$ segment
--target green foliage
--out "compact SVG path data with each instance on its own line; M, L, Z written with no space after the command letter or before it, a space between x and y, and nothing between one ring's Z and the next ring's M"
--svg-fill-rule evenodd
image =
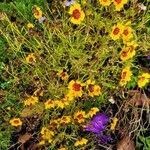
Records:
M5 131L1 132L3 131L0 131L0 149L2 150L6 150L8 148L10 141L10 132L8 129L7 131L3 132Z
M137 141L136 145L138 150L142 149L145 150L149 150L150 148L150 136L146 137L145 137L141 135L140 135L137 140L136 143Z

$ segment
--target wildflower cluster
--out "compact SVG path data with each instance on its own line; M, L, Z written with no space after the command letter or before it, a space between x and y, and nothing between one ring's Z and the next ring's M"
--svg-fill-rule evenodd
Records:
M92 143L94 136L101 144L106 144L112 141L112 136L119 127L120 117L118 112L112 108L105 106L107 103L114 107L119 100L118 106L123 103L119 101L122 94L132 88L143 92L149 86L150 78L150 74L148 69L139 63L139 59L141 55L148 55L149 44L147 42L145 37L139 36L140 32L139 30L144 28L145 20L141 23L135 24L134 16L130 15L130 13L136 14L135 7L130 11L132 5L139 3L128 0L105 0L89 1L65 0L65 2L60 1L45 5L45 10L40 6L32 6L32 20L23 20L25 27L20 27L17 23L11 22L7 14L1 24L3 30L0 29L0 32L4 37L7 42L8 46L7 50L9 54L8 60L8 64L4 61L0 67L2 70L2 78L0 78L4 83L0 84L0 93L7 95L1 97L7 100L0 100L0 103L6 103L1 107L6 109L12 113L3 119L6 124L10 124L11 130L19 130L19 133L25 132L31 133L36 137L35 144L38 149L42 149L48 147L51 149L65 150L74 149L90 149L92 144L92 150L98 147ZM126 6L130 6L126 11L122 11ZM102 105L105 108L101 109Z

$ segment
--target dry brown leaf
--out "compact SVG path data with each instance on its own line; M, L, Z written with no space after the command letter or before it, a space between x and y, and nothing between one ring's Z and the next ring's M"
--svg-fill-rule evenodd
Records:
M135 150L135 146L133 141L131 140L129 136L126 136L120 141L119 142L117 145L117 150Z
M20 142L22 144L26 143L32 136L30 133L25 133L25 134L20 136L18 140L18 142Z
M137 106L141 106L146 107L150 106L150 100L147 96L146 98L146 95L143 94L138 91L131 91L130 95L134 96L129 100L128 104L130 105Z

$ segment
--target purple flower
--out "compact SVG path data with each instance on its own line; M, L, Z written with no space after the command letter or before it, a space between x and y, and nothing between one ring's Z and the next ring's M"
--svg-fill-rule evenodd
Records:
M75 0L66 0L65 2L65 6L69 6L75 3Z
M89 122L85 128L85 131L89 131L94 133L97 134L98 134L105 130L105 128L109 120L109 117L102 113L98 113L97 115L93 117L93 119Z
M100 135L99 136L100 142L104 144L110 142L112 140L111 136L107 135L102 135L104 134Z
M150 60L150 55L149 56L148 54L147 59Z

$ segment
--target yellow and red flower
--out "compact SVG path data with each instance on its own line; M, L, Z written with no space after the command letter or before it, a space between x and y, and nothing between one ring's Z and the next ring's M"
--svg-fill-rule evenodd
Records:
M113 2L117 11L120 11L128 1L129 0L113 0Z
M33 8L33 14L36 19L40 19L42 16L42 12L40 8L36 6Z
M52 137L54 136L54 132L45 127L43 127L40 133L42 134L42 138L44 141L48 141L50 144L52 141Z
M138 77L138 87L142 88L143 87L148 83L150 82L150 74L148 73L144 73Z
M38 103L38 97L32 96L28 98L24 101L24 105L27 106L36 105L34 104Z
M122 37L122 38L124 42L125 43L129 41L133 38L132 29L131 27L127 26L125 26L123 30Z
M123 32L123 25L121 23L117 23L119 24L113 26L112 29L111 34L110 32L110 37L114 40L115 40L119 39L121 35Z
M75 122L82 123L84 122L86 117L85 112L86 111L79 111L74 114L74 118Z
M34 27L35 26L31 23L28 23L27 26L28 29L33 29Z
M80 146L87 144L88 140L84 138L80 138L82 139L77 140L74 145L75 147Z
M81 97L83 93L82 87L85 85L79 81L77 81L71 80L68 86L68 87L70 91L70 94L71 92L73 96L77 97Z
M26 62L30 64L32 64L36 62L36 58L34 53L29 54L26 58Z
M71 122L71 116L62 116L60 120L60 124L64 124L63 125L67 124Z
M70 101L72 100L68 99L70 98L66 96L62 99L60 100L55 100L54 102L57 107L62 109L65 108L65 107L70 105Z
M136 44L133 40L132 42L128 42L126 47L123 48L120 53L120 59L123 61L125 61L133 57L134 55L135 57L136 51L135 50L137 46L137 42Z
M14 118L10 120L9 123L13 126L18 127L16 126L21 126L22 124L22 120L21 122L20 118Z
M53 100L50 99L44 103L45 105L45 109L48 109L56 107L55 106L55 104Z
M87 117L93 117L98 111L99 113L99 109L96 107L92 107L94 108L91 108L87 115Z
M57 74L61 79L65 81L66 80L68 80L69 76L67 72L62 70L57 73Z
M85 15L83 11L82 12L80 4L73 4L75 5L71 5L69 12L70 16L71 14L71 19L70 19L72 23L76 24L80 24L84 19Z
M109 6L112 2L112 0L99 0L100 4L103 6Z
M131 79L132 73L129 66L126 67L122 70L121 75L120 85L123 86L127 84L127 81L128 83Z
M89 96L93 97L94 96L99 96L101 93L101 89L99 85L94 85L95 83L95 81L87 80L87 87Z

